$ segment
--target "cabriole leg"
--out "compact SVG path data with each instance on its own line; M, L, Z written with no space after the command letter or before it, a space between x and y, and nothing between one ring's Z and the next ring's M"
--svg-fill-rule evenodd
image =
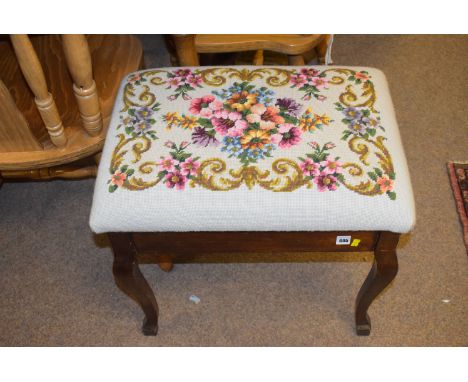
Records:
M356 329L358 335L369 335L371 328L370 318L366 312L373 301L379 294L396 276L398 269L398 265L396 252L396 248L399 238L399 234L388 232L381 232L374 251L374 262L370 272L367 277L358 294L356 301L356 309L355 313Z
M153 292L151 288L140 271L137 260L137 251L130 233L107 233L111 243L114 254L113 272L117 286L126 294L137 302L141 307L145 314L145 319L143 325L142 330L145 335L156 335L158 330L158 306Z

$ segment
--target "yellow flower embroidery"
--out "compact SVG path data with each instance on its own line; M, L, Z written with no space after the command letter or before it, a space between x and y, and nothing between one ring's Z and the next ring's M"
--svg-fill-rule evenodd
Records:
M262 149L264 145L271 142L270 134L266 131L260 130L251 130L245 135L241 137L240 142L243 148L248 148L252 150L258 148Z
M309 117L307 118L301 118L299 121L299 127L304 131L313 131L317 129L318 122L317 121L315 118L311 118Z
M163 120L167 123L166 129L169 130L174 126L178 126L180 123L181 119L180 115L176 112L168 112L163 116Z
M331 121L330 117L329 117L325 114L324 114L321 116L314 114L315 120L316 118L316 123L319 124L329 125L330 121Z
M320 125L329 125L331 119L326 114L320 115L313 113L312 108L308 108L299 120L299 127L304 131L313 131L322 126Z
M193 129L198 123L198 119L197 117L183 116L180 121L180 127L184 128L185 129Z
M227 100L227 102L231 107L231 108L236 110L239 112L241 112L245 110L249 110L257 101L257 94L255 93L248 93L247 91L243 91L241 92L232 94L231 98Z

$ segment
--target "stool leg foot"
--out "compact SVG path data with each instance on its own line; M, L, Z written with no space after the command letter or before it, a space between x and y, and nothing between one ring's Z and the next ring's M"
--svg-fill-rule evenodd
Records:
M396 253L396 248L399 238L399 234L388 232L381 232L374 252L375 257L373 265L367 277L358 294L356 301L355 319L356 325L356 330L358 335L369 335L371 328L370 318L366 312L373 301L386 286L395 278L398 270L398 265Z
M161 270L165 271L166 272L170 272L173 268L173 262L170 256L168 255L160 255L160 260L158 264Z
M131 234L127 233L109 233L108 236L110 240L114 254L113 272L116 284L122 291L138 303L141 307L145 314L145 318L142 330L145 335L156 335L158 330L158 319L159 309L153 291L140 271L137 260L137 252Z
M144 335L149 336L156 336L158 332L158 324L156 319L156 322L152 321L153 322L148 321L147 317L146 316L143 322L142 331Z
M357 335L363 336L367 336L370 335L371 327L370 317L366 313L364 320L363 319L360 323L356 318L356 329Z

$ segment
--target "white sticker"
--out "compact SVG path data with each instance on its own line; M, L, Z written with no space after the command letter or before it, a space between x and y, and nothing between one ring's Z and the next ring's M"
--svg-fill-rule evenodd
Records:
M337 236L336 239L336 245L349 245L351 242L351 236Z

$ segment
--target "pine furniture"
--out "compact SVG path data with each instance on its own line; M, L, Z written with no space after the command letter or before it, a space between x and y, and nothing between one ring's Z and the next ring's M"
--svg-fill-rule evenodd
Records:
M320 63L324 63L328 45L330 42L331 35L321 34L279 34L259 35L243 34L239 35L233 34L180 34L176 35L171 35L172 42L174 46L175 54L174 62L181 66L199 66L199 54L224 53L255 51L253 61L253 65L264 65L264 51L266 50L278 53L287 54L289 65L305 65L305 57L310 57L311 53L317 56Z
M31 179L74 178L95 176L97 168L95 162L99 159L116 94L121 80L127 73L140 69L142 64L142 50L139 41L134 37L126 35L43 35L37 36L11 35L10 41L6 38L0 38L0 147L0 178L27 178Z

